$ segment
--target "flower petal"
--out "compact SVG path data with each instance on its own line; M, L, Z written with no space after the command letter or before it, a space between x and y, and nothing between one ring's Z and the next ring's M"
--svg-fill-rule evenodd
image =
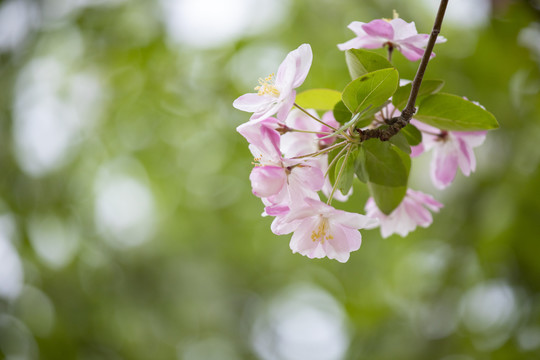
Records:
M418 34L414 21L410 23L408 23L401 18L391 19L390 24L394 31L394 39L397 40L404 39Z
M327 257L331 259L335 259L342 263L347 262L350 256L350 252L358 250L360 247L362 238L360 232L357 230L345 228L346 227L336 226L331 226L329 234L333 237L330 240L326 240L321 244Z
M239 133L251 144L260 142L261 132L261 126L264 125L272 129L276 129L278 125L278 119L270 117L263 120L255 121L249 121L240 125L236 129L238 133Z
M239 97L233 102L233 106L237 109L248 112L255 112L268 109L275 101L274 97L267 95L259 95L255 93L249 93L243 95Z
M293 253L299 253L310 258L322 258L326 255L319 241L312 241L311 235L318 225L318 220L314 218L307 218L300 223L298 227L294 232L289 245Z
M362 25L362 29L371 37L380 37L389 40L394 40L394 30L392 26L389 22L379 19L370 22L366 24Z
M377 226L378 221L374 219L367 216L355 213L352 213L340 210L335 210L332 215L332 221L341 225L352 229L356 229L371 228Z
M443 145L435 148L434 151L431 164L431 176L433 184L439 189L443 189L449 185L454 179L458 165L458 157L451 143L446 143Z
M250 182L251 180L253 194L259 197L267 197L279 193L280 191L286 183L287 177L283 168L274 166L260 166L253 169L250 175Z
M364 22L354 21L353 20L347 27L356 34L356 35L361 37L362 36L366 35L366 33L363 28Z

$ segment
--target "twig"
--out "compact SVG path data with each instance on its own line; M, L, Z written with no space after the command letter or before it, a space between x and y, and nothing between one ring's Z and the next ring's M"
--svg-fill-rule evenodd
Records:
M422 81L426 69L438 35L440 33L441 27L448 2L448 0L441 0L437 15L423 56L413 81L411 91L406 106L399 117L395 118L395 122L387 128L383 129L379 128L362 131L358 130L360 134L361 142L371 138L378 138L383 141L387 141L409 123L416 110L415 105Z

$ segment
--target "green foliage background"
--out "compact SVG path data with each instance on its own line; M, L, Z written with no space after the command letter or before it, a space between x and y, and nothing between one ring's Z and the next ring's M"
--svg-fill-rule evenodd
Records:
M255 86L258 78L275 71L284 55L304 42L312 45L315 62L302 89L322 87L340 90L350 81L343 54L335 46L353 37L346 27L352 20L365 21L390 16L394 7L406 21L415 21L419 32L428 33L435 15L418 1L363 1L291 0L279 22L256 36L247 30L239 37L208 49L174 42L166 31L161 3L141 0L87 3L63 13L51 11L70 2L36 1L39 21L33 22L26 37L11 48L0 49L0 229L16 250L24 268L24 286L16 299L0 298L0 358L17 359L457 359L536 359L540 353L540 191L540 91L539 6L537 1L494 1L487 22L471 29L446 21L442 33L449 41L434 48L438 56L429 63L426 78L446 80L445 90L480 102L497 117L501 128L489 133L486 143L477 150L478 170L467 179L459 173L452 187L436 192L428 181L429 154L412 161L412 187L432 194L445 205L430 228L418 230L406 238L381 238L377 230L363 231L363 245L346 264L291 255L288 236L274 236L269 229L271 218L261 218L262 204L251 192L248 178L252 160L244 139L234 129L250 116L232 108L232 101ZM31 111L45 94L74 105L80 124L64 113L57 132L33 122L33 135L63 150L54 165L35 168L18 136L24 111ZM336 339L332 325L343 329L334 354L307 351L315 339ZM413 78L418 63L411 63L396 52L393 59L403 78ZM356 183L353 199L341 207L362 213L366 194ZM316 311L310 319L326 319L322 327L303 332L310 323L294 317L304 308ZM112 206L107 219L114 218L120 225L110 228L100 220L100 202ZM61 137L71 125L68 140ZM293 307L282 305L299 298Z

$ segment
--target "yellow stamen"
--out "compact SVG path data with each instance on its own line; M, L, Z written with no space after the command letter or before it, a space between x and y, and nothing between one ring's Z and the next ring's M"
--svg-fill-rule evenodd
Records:
M251 163L256 167L259 166L263 166L260 163L261 160L263 156L262 157L262 153L259 157L254 157L254 162Z
M260 96L265 95L271 95L277 97L281 94L280 93L279 91L275 86L274 78L274 74L270 74L270 75L263 79L259 77L259 86L254 87L254 90L258 91L258 95Z
M325 240L332 240L333 236L329 234L327 234L329 230L329 226L328 219L324 217L321 216L321 218L318 224L317 229L312 232L311 237L312 241L319 241L323 244Z

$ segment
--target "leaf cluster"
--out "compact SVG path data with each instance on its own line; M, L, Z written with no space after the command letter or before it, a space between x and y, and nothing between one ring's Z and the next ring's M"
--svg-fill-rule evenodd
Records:
M332 111L335 118L341 125L332 136L344 134L347 142L341 150L337 149L330 153L330 179L335 188L345 194L350 191L355 177L366 185L380 210L389 215L402 201L406 193L411 165L411 146L419 145L422 140L422 133L413 124L409 123L388 139L375 137L366 139L359 135L367 129L378 129L383 131L396 121L398 117L381 111L391 103L395 109L402 111L406 106L410 96L412 87L410 83L400 85L399 71L384 57L372 52L360 49L354 49L345 51L345 59L352 79L341 92L328 89L312 89L299 94L296 100L300 106L319 110ZM444 81L427 79L422 82L418 92L415 104L417 110L414 119L444 131L474 131L494 129L499 127L495 117L481 106L459 96L440 92L444 85Z

